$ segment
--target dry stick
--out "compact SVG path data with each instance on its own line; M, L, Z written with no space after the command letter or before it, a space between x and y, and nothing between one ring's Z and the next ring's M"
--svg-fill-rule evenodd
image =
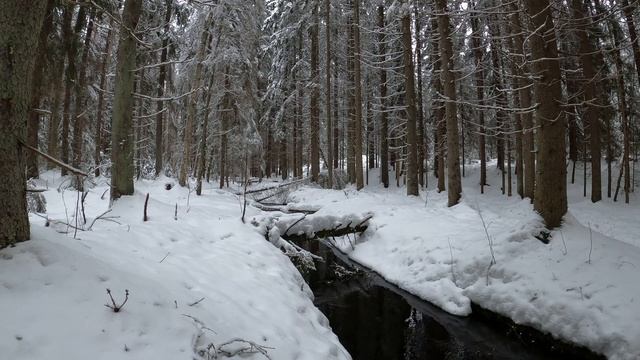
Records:
M563 255L567 255L567 253L568 253L566 244L565 239L563 235L562 231L560 231L561 238L563 243L564 249Z
M356 228L358 228L362 226L363 225L371 219L373 218L373 215L368 215L366 218L356 225Z
M161 263L170 255L170 252L166 252L168 253L158 262Z
M83 218L83 225L86 225L87 221L86 219L85 208L84 203L89 192L88 191L83 193L81 201L81 210Z
M178 205L176 202L175 206L174 219L175 220L177 221L178 219L177 215L178 209Z
M480 219L481 219L485 234L488 240L488 242L492 259L489 268L494 264L496 263L493 247L493 242L490 235L489 235L487 226L478 203L476 200L476 204L478 208L478 212Z
M589 221L588 224L590 239L590 246L588 258L587 264L591 264L591 259L593 244L592 230Z
M249 194L261 192L272 190L280 188L294 185L308 180L308 178L304 178L299 180L288 182L286 183L268 187L246 191L246 194ZM234 195L242 195L242 193L237 193Z
M247 197L246 197L248 182L249 184L249 178L245 179L244 188L243 201L242 218L241 216L242 223L245 223L245 218L247 203ZM248 159L245 159L245 167L248 161ZM245 174L247 173L246 168L245 169Z
M149 197L149 193L147 193L146 196L144 205L144 209L143 220L144 222L148 221L147 209Z
M192 303L189 303L188 306L192 307L196 305L205 300L205 297L202 297L202 298Z
M80 176L88 177L88 174L65 163L25 143L18 139L19 144L27 149L32 151L48 160L58 166L65 169L74 174Z
M41 193L47 191L47 189L26 189L26 192L37 193Z
M283 235L285 235L286 236L289 230L298 223L306 218L307 214L304 214L301 218L296 221L291 225L287 228Z
M112 209L108 209L93 220L91 224L89 225L88 230L91 230L95 222L100 219L105 215L112 211Z
M79 208L80 196L80 192L78 191L76 191L77 197L76 202L76 206L74 218L75 223L74 232L74 239L75 239L77 235L78 225L78 216Z

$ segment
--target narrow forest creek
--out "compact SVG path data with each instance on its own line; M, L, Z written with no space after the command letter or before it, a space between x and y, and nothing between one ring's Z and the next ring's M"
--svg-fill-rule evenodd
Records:
M303 274L315 295L314 303L328 318L334 332L355 360L397 360L448 359L600 359L605 358L584 348L563 342L529 327L518 325L508 319L474 305L472 316L460 317L449 314L431 304L408 293L388 282L374 272L352 261L325 241L319 240L299 240L296 244L321 257L325 261L315 261L316 269Z

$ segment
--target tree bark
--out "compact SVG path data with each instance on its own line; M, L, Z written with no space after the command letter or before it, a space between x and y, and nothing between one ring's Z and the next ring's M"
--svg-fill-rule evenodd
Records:
M226 159L227 155L227 142L228 138L227 131L229 124L229 115L232 109L230 90L231 91L229 68L228 65L225 71L225 93L223 101L223 107L221 117L221 134L219 158L219 167L220 177L219 186L221 190L224 186L224 182L227 169L227 163Z
M440 37L440 48L443 86L446 99L445 112L446 110L447 162L448 204L449 207L456 205L460 201L462 191L460 169L459 149L458 126L456 98L456 91L455 76L453 70L453 50L450 27L449 17L447 13L447 0L436 0L438 26Z
M157 94L158 98L163 98L165 91L165 87L168 65L165 64L168 58L168 51L170 26L172 14L172 6L173 0L166 0L165 4L166 4L165 22L160 59L160 63L162 64L159 69ZM155 127L155 173L156 177L159 176L164 167L163 154L164 111L162 111L164 107L164 101L158 101L156 105L157 107L156 111L157 111Z
M196 65L193 84L194 93L189 96L186 122L184 132L184 140L182 158L179 175L179 184L183 187L187 185L187 174L191 166L191 161L192 153L194 124L196 120L197 105L201 86L202 88L203 67L203 63L207 46L209 42L209 28L211 20L211 13L209 13L205 22L196 58Z
M535 193L535 180L536 174L535 165L533 115L531 111L520 113L520 119L522 130L522 168L518 170L523 172L523 195L533 200ZM511 27L512 31L515 35L513 37L514 47L522 62L516 66L519 70L521 75L523 75L528 69L524 55L524 41L523 30L518 10L511 15ZM531 93L528 87L531 83L525 76L518 76L518 94L520 106L525 109L531 107Z
M561 77L555 32L549 4L549 0L525 0L526 9L531 21L531 30L535 32L529 38L532 51L533 67L536 77L534 84L537 105L536 118L538 129L538 145L539 143L534 209L539 212L548 228L553 228L560 225L563 217L567 210L566 173L565 160L566 151L565 146L565 128L566 122L560 105L562 101Z
M30 239L30 230L26 199L26 190L25 155L19 143L25 141L31 96L31 88L35 57L38 44L38 35L42 26L47 3L43 1L26 2L19 0L8 0L3 2L3 6L0 12L0 172L3 176L3 181L0 181L0 204L2 223L0 227L0 249L18 242Z
M599 96L596 86L596 72L592 58L595 48L588 34L590 29L587 17L587 13L584 8L584 4L582 0L572 0L572 7L573 15L577 24L576 32L580 45L579 51L583 77L585 82L583 86L585 105L583 108L582 116L589 130L592 175L591 180L591 201L595 203L602 199L601 178L601 159L600 128L601 130Z
M473 51L476 69L475 72L476 94L479 106L485 106L484 93L483 46L481 39L482 39L482 33L479 28L479 21L478 16L474 16L471 20L472 28L472 37ZM484 109L480 109L477 111L478 123L478 144L480 164L480 189L482 194L484 194L484 187L487 183L486 162L486 143Z
M69 163L69 134L71 110L72 92L75 80L75 58L72 22L73 18L73 14L75 6L68 3L64 8L62 28L62 34L67 60L67 64L65 72L65 87L62 117L61 147L60 151L61 155L61 161L64 163ZM67 174L67 170L63 168L60 175L64 176Z
M205 112L204 116L202 120L201 130L201 134L199 154L199 160L197 176L197 182L196 193L199 197L202 193L202 181L205 176L206 160L207 154L208 128L209 124L210 106L211 99L213 92L211 90L214 80L215 70L210 77L209 83L207 89Z
M118 45L112 121L112 172L111 195L112 202L124 195L132 195L134 190L133 178L134 174L133 153L134 149L133 132L133 108L134 102L132 94L135 80L134 70L136 65L136 40L131 32L135 31L142 11L142 0L125 0L121 26L119 31L120 37Z
M634 19L633 14L634 7L630 7L628 0L622 0L622 7L630 37L630 41L632 46L633 53L636 70L638 77L639 82L640 80L640 47L638 43L638 39L637 32Z
M618 30L614 25L612 30L613 34L615 50L613 52L617 90L618 106L618 111L620 118L623 135L623 151L621 168L623 168L624 178L624 183L625 203L629 203L629 197L631 185L630 168L629 160L630 154L630 129L627 111L625 88L623 70L624 72L623 64L620 52L620 47L621 35Z
M354 153L355 151L355 164L356 188L359 190L364 187L363 167L362 156L362 95L361 72L361 55L360 32L359 28L360 24L360 0L352 0L353 2L354 20L352 26L353 26L354 46L354 70L355 92L354 96L355 106L354 138L355 144Z
M106 36L103 57L100 66L100 81L99 85L101 90L98 94L97 112L95 128L95 148L94 157L95 169L94 173L96 177L100 176L100 171L101 155L103 147L103 135L102 137L103 127L104 101L105 97L104 93L107 89L107 75L109 64L109 60L111 56L112 40L113 27L115 24L113 20L110 21L109 29Z
M91 13L85 35L85 40L81 57L77 83L75 87L75 92L76 104L74 114L74 126L73 141L72 145L73 149L73 155L72 166L77 169L81 168L83 152L83 137L87 110L86 87L86 75L88 64L89 55L94 25L94 15ZM75 184L78 190L82 192L82 181Z
M402 32L403 58L405 83L407 126L408 161L407 168L407 195L419 196L418 163L418 148L416 130L416 106L415 95L414 70L412 48L411 19L411 14L407 13L402 16L401 22Z
M53 69L52 82L49 90L51 99L53 98L51 111L51 115L48 130L48 138L47 153L55 158L59 158L59 132L60 122L62 115L60 109L62 101L62 97L64 92L63 89L64 58L59 58L55 63ZM51 169L55 167L51 162L47 162L47 168Z
M333 141L332 137L333 133L333 128L331 108L331 59L332 61L331 52L331 5L330 0L325 0L325 12L326 30L325 34L326 38L326 77L325 100L326 131L327 143L327 153L328 183L328 188L333 188Z
M427 180L425 166L426 168L427 151L425 130L424 123L423 96L423 89L422 68L423 64L422 59L422 44L420 15L418 6L420 2L418 0L414 0L413 4L414 8L414 17L415 37L416 49L415 53L416 63L417 90L416 99L417 143L418 178L420 186L425 188Z
M312 23L310 28L311 52L311 78L312 80L310 104L310 148L311 156L310 160L311 170L311 181L318 182L320 169L319 138L320 133L319 114L319 25L318 8L317 1L313 8Z
M34 111L40 107L40 103L43 93L43 82L45 74L47 59L47 49L48 37L53 27L53 9L55 4L55 0L48 0L43 24L39 33L34 70L31 85L31 95L28 124L27 125L27 144L38 149L38 135L40 127L40 116L39 111ZM35 152L27 152L26 156L27 168L27 178L38 178L39 174L37 156Z
M387 97L387 71L385 67L386 55L386 44L385 46L386 37L384 33L385 25L385 12L384 5L379 5L377 10L378 12L378 41L380 60L383 64L380 68L380 110L381 114L380 131L380 141L381 181L386 189L389 187L389 161L388 156L389 152L388 133Z
M435 161L434 172L438 180L437 187L438 193L445 191L445 165L446 149L445 145L447 133L446 112L444 102L440 100L440 94L443 94L443 90L441 77L442 73L441 69L442 59L440 52L439 40L434 36L432 40L433 73L432 80L434 89L437 95L433 102L433 122L435 123L434 150ZM438 29L438 19L432 16L432 33Z

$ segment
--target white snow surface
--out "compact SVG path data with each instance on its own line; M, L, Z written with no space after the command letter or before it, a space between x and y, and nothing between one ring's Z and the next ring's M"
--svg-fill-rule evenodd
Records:
M511 318L517 323L531 326L559 338L583 345L612 359L640 359L640 247L640 198L633 196L630 205L605 199L597 205L582 197L582 184L569 185L569 211L562 227L553 231L551 241L547 246L533 237L543 229L543 223L528 200L521 200L517 195L509 198L501 194L498 175L493 163L490 168L489 186L485 187L485 195L479 192L477 167L468 168L463 188L462 203L448 209L446 192L438 194L433 188L434 178L429 179L431 186L418 197L407 197L405 188L397 188L393 183L388 190L376 184L368 186L359 192L352 188L345 190L325 190L309 187L298 190L289 195L290 206L320 210L314 216L332 218L361 218L373 213L368 230L354 242L354 237L338 239L336 245L352 259L376 271L389 281L453 314L466 315L471 312L470 301ZM491 251L480 214L484 219L497 263L491 266ZM373 169L369 177L372 184L378 181L378 175Z
M45 228L45 219L31 215L32 240L0 250L0 357L19 360L34 359L152 359L156 360L201 359L197 352L212 343L217 346L232 339L244 339L265 347L270 358L279 360L351 359L330 329L327 319L312 303L312 293L296 269L281 251L267 241L257 228L241 222L239 199L229 192L207 189L201 198L176 185L168 192L163 185L172 179L162 179L157 181L137 181L135 194L117 201L112 212L106 215L118 222L98 220L91 231L78 231L76 240L67 225L55 224ZM47 172L39 183L50 188L45 193L49 218L76 224L73 218L77 193L67 190L61 193L56 190L61 180L57 172ZM108 188L104 180L90 190L85 202L88 223L108 209L108 191L104 200L100 197ZM123 302L125 290L130 290L129 300L118 314L103 305L111 303L105 290L110 288L117 303ZM145 194L150 193L148 222L141 221ZM236 358L265 359L260 353ZM255 208L248 207L248 218L259 213ZM178 219L174 220L175 203L178 203ZM234 343L227 350L237 349L241 344Z

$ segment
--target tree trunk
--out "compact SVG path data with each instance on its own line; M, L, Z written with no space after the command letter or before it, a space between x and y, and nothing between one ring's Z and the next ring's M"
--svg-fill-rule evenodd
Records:
M389 161L388 156L389 152L388 133L387 99L387 71L385 67L387 65L380 66L380 110L381 114L380 127L380 141L381 181L386 189L389 187ZM385 25L385 14L384 5L378 5L378 43L379 48L380 62L384 64L386 60L386 44L385 46L386 37L384 33Z
M479 28L479 21L478 16L474 16L471 20L472 28L472 37L473 51L476 69L475 74L476 91L478 104L481 107L485 106L484 93L484 79L483 60L482 33ZM484 192L484 187L487 183L486 162L486 146L485 123L484 115L485 110L481 108L477 112L478 122L478 144L480 164L480 188L482 195Z
M531 30L535 31L529 38L532 54L534 72L537 76L534 85L537 103L536 120L538 129L538 142L539 146L537 167L536 188L534 203L534 207L542 216L548 228L553 228L560 225L563 217L567 210L566 173L565 160L565 128L566 122L560 105L562 101L561 77L555 33L549 4L549 0L525 0L526 9L531 19Z
M232 108L231 101L231 96L230 92L231 88L230 81L229 67L227 66L225 73L225 91L223 103L224 104L220 118L221 118L221 128L220 130L221 134L219 160L219 167L220 177L219 186L221 190L224 186L224 182L227 169L226 167L227 163L226 159L227 155L227 142L228 138L227 131L229 124L228 118Z
M67 60L67 66L65 72L65 88L63 109L62 118L61 147L60 151L61 155L61 161L65 163L69 163L69 134L71 110L72 92L75 81L75 56L72 23L74 10L75 6L71 4L67 4L64 9L62 28L62 34ZM67 169L61 168L61 175L64 176L67 174Z
M630 41L632 46L636 70L638 77L639 82L640 80L640 48L638 44L638 38L634 20L633 17L633 11L635 7L629 6L628 0L622 0L622 7L629 33L630 37Z
M196 193L199 197L202 193L202 181L205 174L206 162L207 154L208 128L209 124L210 106L211 99L213 92L211 89L213 84L215 71L210 77L209 83L207 88L208 90L206 97L205 113L202 120L201 131L201 139L199 153L199 160L197 178L197 182Z
M407 195L419 196L418 162L418 148L416 132L416 108L415 93L414 72L412 48L411 19L410 13L406 13L401 20L404 70L405 82L407 126L408 159L407 170Z
M354 33L353 18L350 18L348 27L348 42L347 61L348 85L347 93L348 100L346 132L344 143L346 149L348 182L352 184L356 182L355 167L355 149L356 145L355 136L355 82L354 60L355 58Z
M75 88L75 93L76 103L74 115L73 152L73 157L72 166L77 169L81 168L83 152L83 137L85 125L85 119L87 115L86 82L86 75L94 25L94 15L91 13L85 35L85 39L82 52L78 77L78 81ZM76 182L76 187L79 191L83 191L81 182Z
M35 148L39 148L38 139L38 135L40 127L40 116L39 111L34 111L40 107L40 103L43 93L43 81L45 74L47 59L47 47L48 37L53 27L53 8L55 4L55 0L48 0L46 8L44 22L40 31L37 46L34 70L31 85L31 96L28 123L27 126L27 144ZM35 178L39 177L37 154L31 151L26 153L27 171L27 178Z
M327 153L328 183L328 188L333 188L333 141L332 137L333 133L333 129L331 107L331 26L331 5L330 0L325 0L326 40L326 77L325 100L326 131L327 143Z
M163 98L165 91L165 85L168 66L166 64L168 57L168 49L170 28L173 0L166 0L165 24L160 59L161 64L159 70L157 94L158 98ZM156 177L159 176L163 169L163 143L164 121L163 111L164 105L164 101L158 101L156 105L157 107L157 111L155 129L155 173Z
M438 193L445 191L445 161L446 149L445 145L447 133L446 111L444 102L439 99L434 99L433 104L433 117L435 125L434 148L435 164L434 171L438 180L437 189ZM441 70L442 58L440 52L440 46L439 41L435 36L432 40L433 74L432 78L434 90L438 95L443 93L441 77ZM438 19L432 16L432 32L435 32L438 27Z
M132 195L134 190L133 178L134 174L133 153L134 147L132 123L134 103L132 93L135 81L136 53L136 40L131 32L136 30L142 10L142 0L125 0L122 21L119 32L120 38L118 47L112 120L112 172L111 195L112 201L124 195Z
M59 131L61 116L61 108L62 98L64 91L62 91L63 85L64 61L64 57L55 62L53 69L52 82L49 90L51 98L53 98L51 110L51 115L48 130L48 138L47 153L55 158L59 158ZM51 170L55 166L52 162L47 162L47 168Z
M424 122L423 97L422 60L422 44L420 16L418 6L420 2L418 0L414 0L414 22L415 32L416 54L415 53L416 63L417 91L416 98L416 105L417 137L417 149L418 175L419 184L422 188L426 186L425 168L427 155Z
M453 70L453 50L450 27L449 17L447 13L447 0L436 0L438 26L440 37L440 48L443 86L446 99L445 112L446 110L447 163L448 203L449 207L456 205L459 201L461 197L462 188L461 184L459 150L458 126L457 113L455 76Z
M582 116L589 130L592 174L591 181L591 201L595 203L602 199L601 182L601 155L600 132L601 127L600 118L600 105L595 103L599 103L599 95L596 88L596 72L592 58L595 48L589 35L591 28L588 23L587 14L584 8L584 4L582 0L572 0L572 7L573 15L577 23L576 34L580 44L579 52L582 69L582 75L585 82L583 86L585 105L583 108Z
M523 152L523 147L522 122L523 114L517 112L512 114L513 117L512 122L515 127L515 158L516 180L517 186L515 187L520 198L524 198L524 173L523 169L524 165ZM519 77L523 76L522 72L518 65L513 61L510 61L512 75L511 80L511 86L514 88L519 88ZM516 91L511 94L515 108L522 108L522 104L520 98L520 93ZM511 39L507 40L511 53L519 53L512 36ZM513 24L507 22L507 33L513 34ZM511 173L509 170L509 174L511 177ZM511 151L511 147L508 149Z
M184 132L184 140L182 157L182 161L179 174L179 184L183 187L187 185L187 174L190 169L192 153L194 124L196 120L197 106L201 85L202 87L203 65L204 59L209 37L209 28L212 14L210 12L205 22L205 27L201 35L201 39L196 57L196 67L194 77L193 93L189 96L186 122Z
M520 119L522 130L522 169L518 169L523 173L523 196L533 200L535 192L535 179L536 175L535 164L533 119L533 115L531 111L527 111L520 114ZM524 48L524 41L523 30L520 19L519 11L515 11L511 17L511 29L514 34L513 38L516 54L522 55L517 58L522 59L522 63L516 65L522 75L527 72L528 69L523 52ZM531 93L528 87L531 81L525 76L518 76L518 95L521 108L528 109L531 105Z
M359 20L360 16L360 0L353 0L354 21L353 22L354 48L354 70L355 92L354 96L355 106L354 138L355 144L354 153L355 151L355 164L356 188L359 190L364 187L362 153L362 95L361 72L361 56L360 51L361 47L360 40L360 24Z
M618 105L618 112L620 116L621 125L623 132L623 148L622 165L624 176L624 181L625 203L629 203L629 196L631 184L629 159L630 157L630 129L627 111L625 88L623 71L624 71L620 50L620 41L622 36L614 25L612 30L613 34L615 51L613 53L616 78Z
M496 96L495 102L498 107L495 112L496 116L497 140L498 162L497 167L501 172L501 191L504 196L507 192L507 177L505 165L505 149L507 134L508 117L504 109L508 107L506 95L503 89L505 89L505 84L503 81L503 65L499 58L497 48L502 46L500 39L500 33L497 26L491 26L491 57L493 68L493 85Z
M311 81L310 116L310 148L311 156L310 160L311 164L311 181L318 182L320 168L319 141L320 128L319 119L319 26L318 7L317 2L313 8L312 23L310 30L311 50Z
M96 177L100 176L100 171L101 155L103 138L102 138L105 91L107 91L107 76L109 65L109 60L111 56L113 26L116 24L111 19L105 42L105 46L102 61L100 65L100 82L99 86L101 90L98 93L97 114L95 128L95 150L94 154L95 172Z
M0 171L4 179L0 183L0 207L2 211L2 226L0 226L0 249L18 242L30 239L30 230L26 199L26 190L25 155L19 143L25 141L31 96L30 92L39 33L45 16L46 2L38 1L6 0L0 13L0 163Z

